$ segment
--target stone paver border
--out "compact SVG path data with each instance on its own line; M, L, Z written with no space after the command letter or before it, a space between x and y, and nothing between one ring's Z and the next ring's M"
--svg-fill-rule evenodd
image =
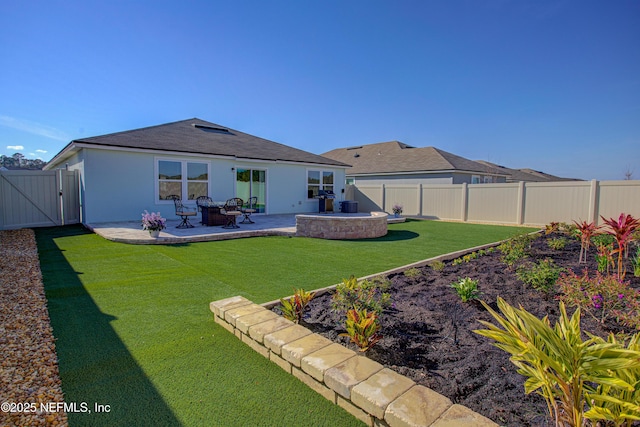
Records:
M209 303L215 321L257 352L270 360L287 372L293 375L322 396L346 410L369 426L384 426L399 427L422 426L445 427L449 426L492 427L499 425L462 405L454 404L447 398L426 387L416 384L411 380L354 351L333 342L277 315L267 308L267 304L260 306L241 296L236 296Z

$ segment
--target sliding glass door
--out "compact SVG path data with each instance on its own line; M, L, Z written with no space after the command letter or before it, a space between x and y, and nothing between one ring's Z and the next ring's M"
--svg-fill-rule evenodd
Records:
M257 206L256 208L258 213L266 213L266 170L237 168L236 181L236 196L246 202L251 197L257 197Z

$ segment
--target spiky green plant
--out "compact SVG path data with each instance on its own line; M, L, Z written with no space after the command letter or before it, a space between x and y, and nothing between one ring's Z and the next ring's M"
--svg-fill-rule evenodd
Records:
M636 367L640 361L640 352L624 348L614 342L605 342L602 338L590 335L589 340L583 341L580 328L580 309L576 310L572 316L568 317L564 304L560 303L560 318L552 328L547 316L540 320L522 308L518 309L511 306L502 299L498 297L498 306L504 317L500 315L483 302L484 306L497 322L499 326L485 321L480 322L489 329L477 330L473 331L496 341L495 346L511 354L510 360L518 369L518 373L528 378L524 385L526 395L535 391L546 400L550 416L555 420L557 426L582 427L584 420L584 409L587 403L585 392L592 393L596 391L592 384L609 386L619 390L633 391L634 387L622 378L620 374L622 370ZM619 398L609 397L623 405Z
M622 369L617 372L617 376L627 383L633 386L633 389L627 389L615 387L607 384L599 384L594 393L587 392L586 395L587 400L590 404L590 409L584 414L586 418L593 420L603 420L612 422L617 427L631 427L634 421L640 421L640 361L633 366L626 369ZM626 347L629 350L640 353L640 332L631 337ZM607 340L611 343L617 343L616 336L612 335Z

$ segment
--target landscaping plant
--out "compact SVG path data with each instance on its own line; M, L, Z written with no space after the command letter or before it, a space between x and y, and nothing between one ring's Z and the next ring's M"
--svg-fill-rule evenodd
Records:
M441 271L445 268L445 264L443 261L437 260L430 263L430 267L435 271Z
M617 247L613 253L617 254L617 273L622 281L627 273L623 261L623 255L626 251L629 243L634 237L634 233L640 225L640 221L632 216L628 214L621 213L617 221L613 218L607 219L601 216L602 219L608 228L605 229L607 233L612 235L616 241Z
M634 271L634 277L640 277L640 246L638 246L636 250L636 254L633 258L632 263Z
M543 397L546 401L550 416L555 420L556 426L580 427L584 425L585 415L585 407L593 405L586 397L596 395L598 385L605 385L618 390L634 391L634 385L625 381L627 375L625 370L636 369L640 360L640 352L625 348L615 341L608 342L597 336L592 336L584 342L580 327L580 308L569 319L564 304L560 302L560 317L553 328L547 316L539 319L522 308L516 309L498 297L497 304L504 317L497 313L487 304L482 302L484 306L497 322L498 326L486 321L479 321L489 329L477 330L473 332L496 341L495 346L511 354L511 362L518 368L518 372L527 378L524 384L526 394L535 392ZM606 401L617 405L638 404L624 401L626 395L612 393L607 395Z
M512 238L499 245L498 248L503 254L501 259L510 269L518 261L528 256L526 252L530 249L531 243L536 237L535 235L521 235Z
M567 243L567 239L563 237L559 237L557 238L548 239L547 244L551 249L557 250L561 250L564 249Z
M404 275L409 278L415 279L420 277L422 276L422 272L420 269L413 267L414 268L410 268L404 271Z
M315 292L305 292L304 289L294 289L294 293L293 296L287 299L280 299L283 317L296 323L301 323L305 308L315 295Z
M559 230L560 223L558 222L550 222L549 224L545 225L545 233L546 235L550 234Z
M627 383L634 386L632 389L615 387L608 384L599 384L595 391L585 393L588 402L590 402L591 407L585 414L585 418L612 422L617 427L631 427L634 421L640 421L640 362L626 369L622 369L617 372L619 378ZM640 333L636 333L629 341L626 347L630 351L640 352ZM608 342L616 344L618 343L614 335L609 335Z
M364 309L349 309L346 314L347 318L345 324L347 332L340 335L350 337L351 341L356 344L361 352L365 352L383 337L378 333L380 326L378 316L375 312Z
M603 244L598 244L597 248L598 252L596 256L597 266L598 272L608 275L615 265L615 261L613 257L613 244Z
M601 323L611 319L634 329L640 330L640 292L630 287L628 282L620 281L617 276L603 275L597 272L594 278L590 278L586 268L580 277L572 271L561 275L557 283L560 292L558 299L567 305L577 307L583 312L588 314Z
M376 279L358 281L356 277L352 275L349 279L343 279L343 282L337 285L332 301L332 307L335 312L344 313L351 309L360 310L366 309L370 312L374 312L379 317L383 310L390 305L390 296L388 292L389 284L388 280L375 278Z
M465 303L473 299L477 299L479 297L480 293L478 289L478 281L467 277L461 279L457 282L452 283L451 285L455 290L458 295L461 299L463 303Z
M586 263L586 260L589 247L590 247L591 239L597 232L600 227L596 226L595 222L588 223L585 221L578 222L574 221L581 241L581 248L579 256L579 263Z
M562 269L556 265L552 259L545 259L540 261L537 263L526 263L518 267L516 271L517 277L523 282L531 286L535 289L541 291L548 292L552 291Z

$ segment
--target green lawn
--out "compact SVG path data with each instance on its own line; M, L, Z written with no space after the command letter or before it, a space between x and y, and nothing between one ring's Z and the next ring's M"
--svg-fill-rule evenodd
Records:
M272 425L339 426L360 425L358 421L314 392L242 343L215 323L209 310L209 302L236 295L261 303L291 294L294 286L309 290L334 284L353 274L360 277L448 252L500 240L532 229L427 221L410 221L389 226L389 233L385 238L357 241L334 241L302 238L266 237L166 246L156 245L142 246L109 242L76 226L35 230L37 239L48 304L58 352L63 389L67 402L110 405L109 413L70 413L70 426L172 426L223 426Z

